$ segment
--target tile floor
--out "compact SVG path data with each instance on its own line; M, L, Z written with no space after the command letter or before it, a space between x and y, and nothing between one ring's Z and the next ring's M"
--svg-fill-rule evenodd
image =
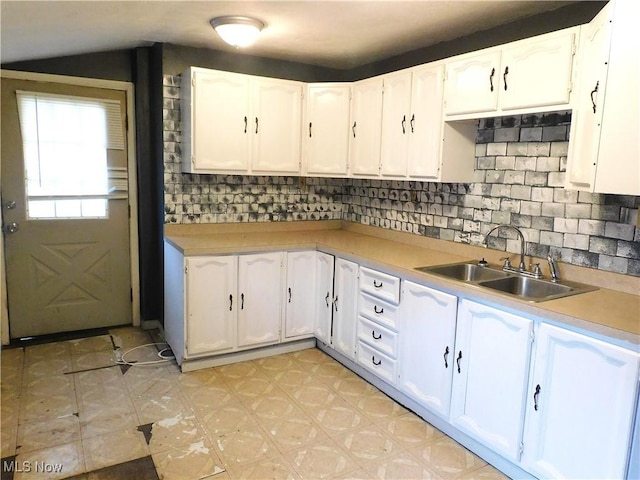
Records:
M505 479L504 475L320 351L314 349L182 374L174 362L156 366L117 366L114 346L123 351L152 341L148 333L134 328L111 329L107 335L1 350L1 452L4 464L15 466L12 479L65 478L96 471L78 478L117 478L100 474L103 468L151 456L159 479L314 479L319 478L342 479ZM131 352L127 359L141 361L157 360L157 350L150 346ZM7 471L1 478L11 478Z

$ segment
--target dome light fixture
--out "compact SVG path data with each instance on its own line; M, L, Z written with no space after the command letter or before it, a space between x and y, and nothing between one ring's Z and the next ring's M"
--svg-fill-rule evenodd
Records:
M243 16L224 16L211 19L210 23L222 40L231 45L237 48L242 48L247 47L253 44L264 26L264 23L256 19Z

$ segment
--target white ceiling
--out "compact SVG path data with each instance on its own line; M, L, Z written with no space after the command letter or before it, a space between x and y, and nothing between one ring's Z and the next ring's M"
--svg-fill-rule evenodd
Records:
M211 18L223 15L248 15L262 20L266 25L257 43L245 52L255 55L343 69L351 68L490 28L572 3L571 1L526 0L449 0L331 1L102 1L46 1L0 0L0 59L2 63L130 48L160 42L230 51L234 50L219 39L208 23Z

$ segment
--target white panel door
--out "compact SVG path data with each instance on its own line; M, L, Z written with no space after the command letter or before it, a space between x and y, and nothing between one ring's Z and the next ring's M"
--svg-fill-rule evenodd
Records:
M408 149L411 132L410 118L411 104L411 83L412 77L410 69L383 76L383 98L380 171L383 176L391 176L402 177L406 176Z
M522 436L531 344L532 321L528 319L464 299L460 301L457 324L451 411L451 421L454 426L478 440L496 452L513 461L519 461L519 447Z
M332 339L332 344L333 348L348 357L354 360L356 359L356 330L358 315L358 264L344 259L335 258L334 285Z
M451 115L472 113L489 112L497 110L498 104L498 93L500 85L500 65L501 51L488 52L452 61L447 64L445 92L445 115Z
M457 306L457 297L421 285L406 281L403 286L399 332L399 388L419 403L441 416L448 418L449 412L454 361L454 348Z
M187 270L186 279L186 338L187 352L190 356L227 350L232 349L235 345L235 332L237 304L238 299L236 294L237 276L237 256L205 256L186 258L185 262Z
M349 158L350 174L355 175L378 176L380 165L380 151L382 116L382 94L383 82L381 76L353 83L353 94L350 133L350 143Z
M409 121L409 144L407 173L410 177L431 178L435 179L439 178L443 123L442 116L444 85L444 65L421 67L414 69L412 74L411 115Z
M316 338L327 345L331 344L332 310L334 263L334 256L321 252L317 252L316 275L316 293L315 334Z
M570 99L575 33L572 31L548 38L534 40L524 40L516 43L503 51L501 73L500 105L502 110L512 110L522 108L539 107L568 104Z
M223 72L212 72L197 70L193 73L193 80L191 106L192 111L191 126L192 158L191 164L193 173L223 171L247 171L251 154L250 145L250 93L248 76Z
M251 170L253 174L264 173L283 173L300 174L301 152L302 92L302 83L277 79L253 78L252 97L253 113L250 125L253 136L252 149L253 153Z
M316 257L317 251L287 252L287 287L285 293L285 337L288 338L313 334L315 323L315 314L317 294L316 283Z
M626 469L637 396L639 360L639 354L574 332L542 323L536 334L536 349L525 425L523 464L528 471L541 478L624 478Z
M608 61L612 27L610 22L612 11L611 5L607 5L590 23L581 26L578 68L579 68L579 78L575 108L572 112L572 127L570 137L570 147L567 162L566 187L572 189L592 191L594 187L602 121L604 94L606 86Z
M335 84L311 84L307 86L306 115L306 121L302 132L305 145L305 173L312 175L322 175L343 176L347 175L348 161L350 107L351 95L351 83Z
M282 252L277 252L238 256L238 290L239 300L237 341L238 347L275 343L280 342L281 310L283 285L282 276Z

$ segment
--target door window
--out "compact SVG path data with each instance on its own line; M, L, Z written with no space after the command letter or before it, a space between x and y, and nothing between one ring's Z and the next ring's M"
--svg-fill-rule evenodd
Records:
M18 91L17 96L24 155L27 215L27 219L84 218L107 218L110 187L109 171L107 160L108 148L124 149L124 138L120 104L116 101Z

